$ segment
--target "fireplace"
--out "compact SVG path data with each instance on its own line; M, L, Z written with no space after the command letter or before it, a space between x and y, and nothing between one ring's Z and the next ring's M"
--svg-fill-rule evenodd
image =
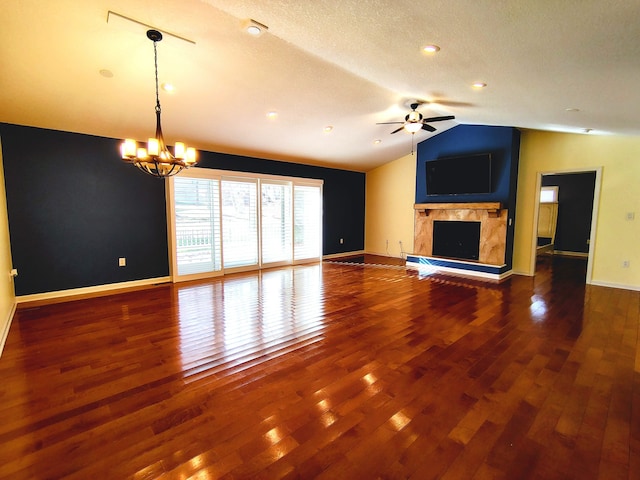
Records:
M480 202L478 203L439 203L415 204L414 254L419 256L461 260L481 264L502 267L505 263L508 211L500 202ZM435 228L440 229L440 224L444 224L444 228L461 229L467 228L468 224L472 224L474 240L462 240L463 245L458 245L460 239L444 240L445 246L440 245L440 232L434 232Z
M481 222L473 221L436 221L433 222L433 240L432 255L457 259L478 261L480 250L480 238Z

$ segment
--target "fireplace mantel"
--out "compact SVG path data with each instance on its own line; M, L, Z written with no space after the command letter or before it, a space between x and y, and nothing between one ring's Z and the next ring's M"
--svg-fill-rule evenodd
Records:
M414 209L422 211L428 216L431 210L486 210L490 218L495 218L499 217L499 211L503 208L501 202L473 202L471 203L426 203L414 204Z

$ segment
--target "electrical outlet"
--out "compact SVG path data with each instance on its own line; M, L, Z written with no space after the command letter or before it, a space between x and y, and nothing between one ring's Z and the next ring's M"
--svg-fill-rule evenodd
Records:
M18 270L14 268L10 270L10 275L11 277L15 277L18 276Z
M340 238L339 242L340 244L344 244L344 239L342 238Z
M630 265L630 261L628 260L623 260L622 264L622 268L629 268Z
M118 260L118 265L121 267L125 267L126 265L126 258L124 257L120 257Z
M631 221L633 221L635 218L635 212L627 212L626 216L626 220Z

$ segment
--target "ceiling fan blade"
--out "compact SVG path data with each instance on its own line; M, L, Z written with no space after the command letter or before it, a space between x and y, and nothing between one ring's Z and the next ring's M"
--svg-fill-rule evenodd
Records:
M422 121L426 122L433 122L442 121L451 120L455 119L455 116L438 116L440 117L435 117L427 118Z
M433 126L427 124L423 124L421 128L424 130L431 132L437 131L436 130L436 128L432 127Z
M404 129L404 124L403 126L391 132L391 134L394 134Z
M397 121L393 122L380 122L376 123L377 125L394 124L402 124L405 122L400 121Z

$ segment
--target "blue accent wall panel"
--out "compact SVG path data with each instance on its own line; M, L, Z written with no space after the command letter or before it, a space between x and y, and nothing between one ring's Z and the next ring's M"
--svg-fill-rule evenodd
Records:
M510 270L512 265L514 234L517 181L519 159L520 131L513 127L473 125L459 125L419 143L417 150L416 169L415 203L455 203L478 202L501 202L509 212L506 243L505 263ZM492 192L487 194L461 195L427 195L426 186L426 164L430 161L448 157L477 154L492 153Z
M165 190L165 181L145 174L120 160L119 147L121 140L0 123L13 266L20 272L14 283L17 296L161 277L169 275ZM363 250L364 244L365 173L200 151L201 167L319 179L324 180L324 212L323 216L324 254ZM127 267L118 267L118 257L127 257Z
M509 201L511 182L511 166L513 162L513 152L514 132L520 133L512 127L504 127L469 125L459 125L420 143L418 147L416 178L416 203L485 202L499 201L505 203ZM480 153L492 153L492 179L493 191L489 194L461 195L427 195L426 186L426 162L446 157L477 154Z
M13 266L20 272L15 279L16 296L159 277L168 275L168 257L164 182L143 174L119 159L119 140L41 129L0 124ZM118 257L127 257L127 267L118 267Z

